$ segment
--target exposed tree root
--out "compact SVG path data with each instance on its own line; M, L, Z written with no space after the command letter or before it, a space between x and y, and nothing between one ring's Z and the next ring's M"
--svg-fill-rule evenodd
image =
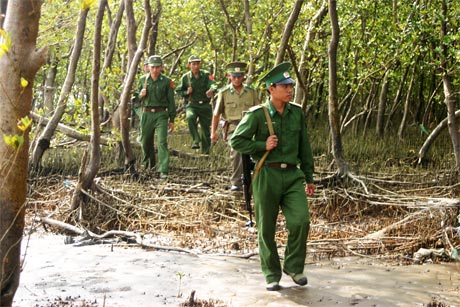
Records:
M166 182L142 172L139 181L126 180L123 174L109 175L97 178L95 192L81 190L87 197L81 214L70 209L70 201L76 182L76 178L62 178L57 176L32 180L28 208L28 216L44 216L35 220L48 224L53 231L76 234L88 242L106 242L110 237L112 244L126 242L149 248L185 252L198 255L205 254L221 255L248 258L258 254L256 230L245 227L248 218L242 193L231 193L228 189L228 174L224 172L204 171L204 167L196 166L197 171L191 168L173 172ZM421 248L444 248L447 255L453 255L460 247L459 223L460 203L457 199L460 192L460 184L452 184L448 174L437 173L432 175L390 174L378 174L354 175L355 180L331 188L319 187L314 196L309 198L311 215L311 229L308 244L308 255L315 259L352 255L392 259L404 263L413 263L414 253ZM277 241L283 249L287 239L284 218L281 213L278 222ZM28 223L32 228L33 219Z

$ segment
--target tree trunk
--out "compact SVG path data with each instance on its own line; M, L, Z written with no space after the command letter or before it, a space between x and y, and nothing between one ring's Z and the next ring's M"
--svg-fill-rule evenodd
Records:
M111 72L112 63L117 41L118 34L125 10L125 0L120 0L118 12L110 26L110 31L107 46L105 51L104 62L101 71L100 79L101 79L103 84L106 77L106 71ZM112 124L115 131L120 131L120 114L118 101L120 100L115 98L110 106L113 114L109 115L106 109L106 105L110 103L107 96L103 93L104 89L100 87L98 96L99 104L99 113L100 121L106 123L110 121ZM124 157L124 152L123 147L120 141L117 141L117 145L120 157ZM101 124L103 127L104 123Z
M338 101L337 78L337 52L340 33L336 5L336 0L329 0L329 12L332 31L331 39L328 50L329 60L329 106L328 111L330 128L332 143L332 150L334 158L338 168L338 176L345 176L348 172L348 166L344 159L341 138L339 117L338 110Z
M415 122L419 124L423 123L423 115L425 107L425 101L424 92L426 92L425 87L425 71L420 71L418 79L418 85L419 83L418 90L418 97L417 102L418 100L417 108L415 112Z
M415 77L416 69L418 61L417 60L414 64L411 74L411 77L409 85L407 90L406 97L404 105L403 114L403 116L401 120L398 132L398 137L401 142L403 140L403 136L407 121L410 105L410 97L415 80Z
M124 0L120 1L119 9L115 18L111 24L109 37L105 53L103 66L101 72L101 80L104 80L105 74L106 69L110 69L112 65L113 56L115 51L116 43L117 38L121 23L124 11ZM105 118L105 103L107 99L102 93L102 89L100 89L99 94L99 100L100 118L102 122ZM112 116L115 117L115 115Z
M393 19L393 24L397 25L398 23L399 25L398 12L398 2L397 0L393 0L392 3Z
M286 24L284 30L282 34L281 41L280 45L278 49L275 65L277 65L283 61L286 50L292 33L292 31L300 13L304 0L296 0L296 1Z
M136 37L137 26L136 26L134 13L133 6L133 0L125 0L126 23L127 31L128 54L127 71L131 65L131 61L134 56L135 52L137 48Z
M49 65L44 86L44 94L43 107L46 114L50 114L54 108L54 96L56 91L55 84L57 72L57 65L58 61L55 55L51 54L49 61Z
M162 4L160 0L156 0L156 4L157 6L155 11L152 15L151 20L152 24L151 35L149 35L148 44L149 44L148 49L148 55L152 55L156 54L156 46L157 42L159 25L160 17L162 13Z
M382 138L384 135L384 119L386 111L387 101L387 96L389 85L388 77L390 72L389 68L385 73L384 76L382 83L378 106L377 117L376 132L378 136L378 137Z
M248 39L248 45L248 49L247 53L249 57L248 72L247 70L246 78L246 82L248 85L252 84L254 76L255 67L254 63L253 44L253 31L252 20L250 10L250 1L248 0L243 0L244 8L244 19L246 26L246 31Z
M34 148L32 155L32 169L38 169L44 152L49 148L51 137L53 136L57 126L61 119L65 111L67 103L75 78L75 73L82 49L87 16L88 14L89 8L87 8L80 11L80 13L77 28L75 43L73 47L67 72L66 78L63 85L56 109L51 119L40 136Z
M418 155L418 165L422 164L426 160L426 156L431 146L442 131L448 126L449 118L447 117L439 123L436 127L429 135L420 149ZM454 115L456 119L460 118L460 110L457 110L454 114Z
M448 54L447 45L444 43L442 43L442 52L441 67L443 75L442 78L444 91L445 101L447 108L448 127L453 147L455 158L455 165L456 169L460 169L460 157L459 134L456 122L455 112L456 104L456 100L454 95L450 78L448 74L448 70L447 65ZM444 38L448 32L447 26L448 14L448 5L447 0L443 0L442 3L443 16L441 24L441 42L444 42Z
M401 99L403 89L406 82L407 77L409 69L409 65L404 68L404 72L399 83L398 89L394 99L393 103L386 121L385 128L385 132L389 131L388 130L393 116L396 111Z
M312 19L310 20L306 36L301 55L299 66L299 76L298 81L295 85L295 98L294 102L301 105L305 108L308 96L308 94L304 88L308 90L309 86L307 83L307 75L306 64L311 59L306 57L312 49L310 45L311 41L315 38L317 33L316 29L324 19L328 11L327 4L327 0L324 0L320 8Z
M6 11L8 3L8 0L0 0L0 29L3 29L4 16L6 15Z
M130 95L131 91L137 71L137 67L146 47L146 45L151 26L151 9L149 0L144 0L144 5L145 17L144 26L138 49L134 55L131 64L124 82L124 86L120 100L120 120L122 144L125 151L125 167L134 173L136 173L134 167L135 158L129 138L129 115L130 111L129 107Z
M373 105L374 105L375 97L377 96L378 88L377 80L372 80L372 84L366 100L365 111L366 113L364 117L364 122L362 126L362 136L366 135L374 108Z
M9 1L4 27L11 39L11 45L6 53L0 57L0 83L2 87L0 94L0 111L1 133L4 137L11 137L24 142L14 143L0 142L0 258L1 262L0 275L0 307L10 307L17 289L20 277L20 265L21 243L24 225L24 219L26 199L28 164L29 132L30 127L25 120L21 126L18 122L27 117L32 108L32 91L35 75L38 70L46 61L46 49L37 50L36 42L42 2L38 1ZM28 84L23 84L26 79Z
M422 123L426 123L426 122L430 121L434 114L435 104L437 93L443 84L442 79L436 84L435 76L431 76L430 87L430 93L431 93L427 102L422 121Z
M220 0L219 0L223 12L225 17L226 17L226 21L231 31L232 35L232 52L231 61L235 61L237 56L237 51L238 47L237 42L238 42L237 37L237 27L233 23L229 13L226 7L226 3L224 3L228 1Z
M91 142L91 136L86 133L83 133L61 123L59 123L56 130L77 141ZM50 120L33 112L29 112L30 116L38 125L45 126ZM101 137L100 139L101 145L113 146L114 144L113 138L107 138Z
M87 165L85 158L81 168L82 170L82 176L79 177L79 181L73 195L71 203L71 209L73 210L77 208L81 202L82 196L81 189L87 190L92 187L94 178L100 167L101 156L100 151L100 129L99 106L98 102L99 94L99 86L101 50L102 37L101 36L103 18L107 0L100 0L95 22L94 37L93 61L92 66L91 97L91 140L89 146L89 161Z

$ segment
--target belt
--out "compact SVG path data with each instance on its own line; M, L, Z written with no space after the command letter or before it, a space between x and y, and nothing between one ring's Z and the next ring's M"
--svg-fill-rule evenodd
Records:
M154 107L148 108L150 107L145 107L144 106L143 111L148 112L149 112L153 113L167 110L167 107Z
M292 164L277 162L268 162L264 164L270 167L284 169L290 169L297 168L297 166L296 164Z

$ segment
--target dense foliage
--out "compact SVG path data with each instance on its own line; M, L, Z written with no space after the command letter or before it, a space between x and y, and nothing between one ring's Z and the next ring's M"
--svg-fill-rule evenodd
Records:
M416 153L429 132L447 116L441 77L448 74L457 94L459 83L458 65L460 60L459 43L460 9L453 1L441 0L436 1L416 0L411 2L401 1L338 1L338 13L341 32L338 55L338 87L341 124L345 149L358 136L373 143L381 139L392 140L397 144L410 143L409 150ZM188 55L196 54L202 57L204 69L213 71L220 85L226 84L225 64L233 60L243 60L251 63L254 73L247 78L255 80L274 65L283 31L296 1L221 1L174 0L170 1L151 1L153 10L162 9L156 17L159 24L155 45L146 49L165 56L166 72L176 81L186 69ZM330 37L330 26L327 14L313 29L309 25L326 0L303 1L301 11L289 40L289 49L293 52L285 53L285 59L298 67L304 57L305 75L298 76L307 91L304 96L296 98L296 102L302 103L311 116L312 134L316 133L317 121L324 121L327 116L327 64L328 60L327 47ZM46 75L52 64L57 66L55 89L57 95L65 77L69 53L73 45L75 26L83 1L46 1L43 8L39 44L51 46L50 65L44 67L36 81L35 109L44 108L43 92ZM92 52L93 22L96 9L94 4L89 13L82 55L79 61L77 73L64 121L84 131L89 125L88 111ZM123 19L117 38L113 62L101 81L103 91L109 98L111 105L106 106L110 113L118 103L127 70L128 54L126 26ZM103 48L107 46L110 27L123 1L111 0L106 11L103 33ZM142 29L144 9L141 1L133 1L138 37ZM442 151L452 150L444 138ZM447 31L441 36L442 21L446 21Z

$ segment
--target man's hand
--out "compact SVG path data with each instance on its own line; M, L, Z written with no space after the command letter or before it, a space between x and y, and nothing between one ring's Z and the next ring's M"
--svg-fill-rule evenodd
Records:
M306 183L305 190L306 194L309 196L313 195L315 191L315 185L311 183L307 184Z
M169 133L173 133L174 129L174 123L172 122L170 122L168 126L168 131Z
M269 151L277 147L278 143L278 139L276 135L272 135L268 137L266 141L266 150Z
M211 131L211 140L214 144L215 143L218 141L218 136L216 132L217 131Z

